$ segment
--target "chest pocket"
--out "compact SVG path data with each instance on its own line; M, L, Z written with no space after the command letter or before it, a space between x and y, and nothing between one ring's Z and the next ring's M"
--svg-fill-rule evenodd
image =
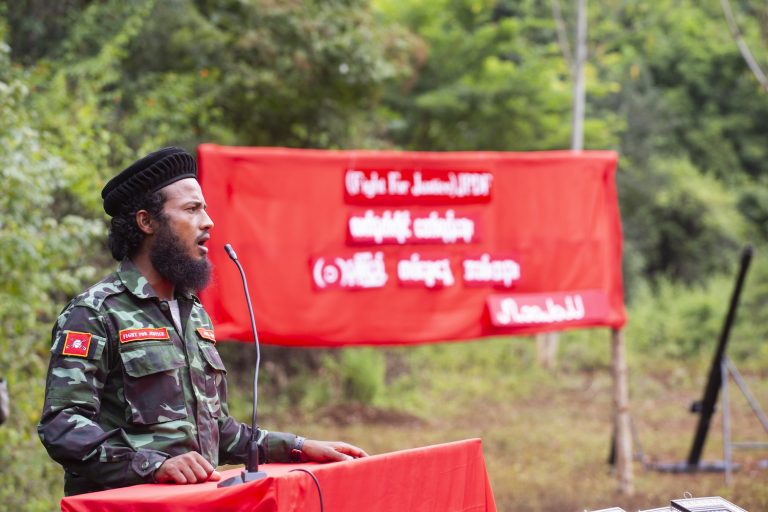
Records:
M121 348L120 356L124 367L124 394L130 408L128 420L138 424L155 424L184 418L188 415L180 379L180 368L185 366L185 359L168 340L159 342L136 342Z
M207 341L198 341L198 346L205 364L205 393L207 406L213 418L217 418L221 416L221 401L226 399L226 394L224 377L226 372L225 368L218 352L213 344Z

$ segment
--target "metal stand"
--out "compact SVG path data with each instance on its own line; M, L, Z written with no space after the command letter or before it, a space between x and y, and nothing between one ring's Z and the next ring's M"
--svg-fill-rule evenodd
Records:
M243 286L254 338L255 360L253 384L253 409L252 414L251 437L248 446L246 467L241 473L219 483L217 487L230 487L266 478L267 474L259 469L259 457L258 444L260 432L257 419L258 403L258 382L260 363L260 347L253 310L245 274L243 268L230 244L226 244L224 248L227 253L239 270Z
M700 417L689 456L687 461L675 463L657 463L651 467L662 472L682 473L705 472L724 472L727 485L732 484L732 473L739 469L739 465L732 462L733 448L768 448L768 443L735 443L731 441L730 400L728 386L728 375L732 377L767 432L768 432L768 420L750 391L737 369L725 354L731 328L734 322L745 277L754 251L751 246L747 246L742 251L741 264L734 288L729 308L712 363L703 399L692 404L690 412L699 413ZM723 409L723 439L724 461L702 462L701 456L719 393L722 393Z
M768 419L758 403L735 365L728 357L724 357L721 367L722 381L723 427L724 468L726 485L731 486L733 470L739 467L732 462L733 449L768 449L768 442L733 442L731 438L731 417L728 383L730 375L768 435Z

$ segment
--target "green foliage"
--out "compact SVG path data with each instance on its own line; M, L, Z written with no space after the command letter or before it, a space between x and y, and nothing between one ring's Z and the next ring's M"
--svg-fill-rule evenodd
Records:
M688 161L676 159L659 159L650 162L647 169L632 167L620 176L621 190L621 207L624 214L624 226L628 241L628 252L635 251L643 258L643 274L650 276L663 276L688 283L707 281L712 274L732 268L733 256L748 231L747 224L737 209L737 198L716 177L701 174Z
M339 364L339 374L342 382L343 396L344 401L352 401L375 404L383 391L385 372L385 362L383 354L378 350L370 348L360 348L356 349L344 349L341 353Z
M528 1L516 11L505 11L504 4L493 1L442 1L379 1L378 5L388 18L402 22L419 37L414 42L412 63L416 71L411 79L391 89L386 99L392 115L390 134L399 145L416 150L466 150L470 149L519 150L546 149L566 146L570 127L562 122L570 108L570 92L562 61L556 48L552 23L542 18L541 9L532 7Z
M754 238L757 240L768 240L768 177L762 176L754 182L746 185L739 190L738 209L745 219L749 221L754 232Z
M401 400L414 413L427 417L438 414L437 409L447 412L456 412L459 407L468 400L490 400L494 397L514 395L525 395L534 389L539 378L545 378L545 373L535 367L531 340L526 338L504 338L500 337L473 343L455 343L390 349L394 352L409 351L403 357L409 361L410 371L394 377L390 387L397 391L390 396L391 404L396 407ZM516 370L525 367L532 369L523 379ZM485 378L490 374L497 375L494 379Z
M0 464L7 469L0 480L0 500L12 509L49 510L60 493L60 471L47 457L33 432L41 404L50 325L65 302L110 265L103 249L104 223L99 194L106 180L141 153L172 143L192 150L200 142L330 148L399 148L421 150L559 150L569 147L572 83L548 2L500 0L312 0L277 2L270 0L18 1L0 1L0 305L0 370L9 381L13 403L11 423L0 427ZM732 340L732 357L758 370L768 359L768 265L762 253L768 238L767 101L732 40L717 3L676 0L650 2L590 1L585 146L620 152L619 188L625 236L625 277L629 306L628 345L642 361L707 359L717 336L730 294L738 249L747 240L755 240L758 250ZM276 350L267 356L262 379L271 399L265 401L267 415L283 410L311 410L349 400L428 415L501 395L530 396L553 377L535 367L534 352L527 340L496 339L481 343L334 351ZM591 374L605 370L609 356L603 333L575 331L563 335L561 372ZM765 2L733 2L743 34L761 63L766 63ZM228 361L235 416L249 418L250 360L234 345ZM574 2L561 1L567 30L574 31Z
M768 361L768 345L765 341L768 337L768 252L768 248L763 244L755 247L752 264L746 278L744 288L729 347L729 355L738 362L741 369L751 369L760 372L765 368ZM725 296L723 290L720 297Z
M47 88L51 74L65 76L68 95L96 94L88 103L98 111L100 124L113 134L109 144L118 148L122 158L126 147L143 150L171 142L191 147L202 141L235 144L310 147L338 147L342 145L380 145L372 136L379 126L373 114L384 81L402 73L397 55L403 51L390 32L379 25L367 3L338 0L318 2L210 2L189 0L122 2L114 0L71 7L82 9L67 32L52 27L50 36L58 40L38 63L52 63L52 69L42 69L41 87ZM22 23L14 32L14 39L25 39L31 27ZM21 6L10 5L9 10L17 17L26 12Z
M711 276L704 284L687 284L669 279L660 279L652 286L639 289L630 308L626 336L629 346L634 353L642 356L644 360L657 358L678 365L683 361L700 360L709 363L721 334L735 284L737 264L740 256L740 251L730 250L724 251L724 256L734 261L733 274L722 274ZM760 371L768 361L768 351L764 342L768 334L767 308L768 304L768 259L759 246L755 251L745 282L729 340L728 355L739 364L739 368Z
M10 509L47 510L60 491L52 482L59 484L61 476L47 456L37 438L35 427L42 404L43 381L48 354L50 322L60 305L50 299L61 301L77 292L83 281L93 278L95 268L82 260L82 254L92 246L95 237L102 234L102 224L78 214L79 204L71 189L67 174L61 171L65 164L48 146L45 136L36 128L37 120L28 108L29 88L23 76L12 68L8 59L8 46L0 47L0 178L4 192L0 197L0 294L0 337L1 341L0 366L8 383L12 407L8 423L0 428L0 465L13 470L0 483L0 500Z
M653 290L645 290L635 299L626 333L626 337L637 351L663 358L683 360L714 350L717 338L728 304L729 279L725 277L709 280L707 285L688 285L675 283L665 279L659 281Z
M15 0L11 2L3 2L0 7L10 29L7 40L10 44L14 60L26 64L32 64L38 59L56 51L62 38L66 35L71 25L76 22L77 17L82 9L88 4L90 0L62 0L52 3L45 0Z

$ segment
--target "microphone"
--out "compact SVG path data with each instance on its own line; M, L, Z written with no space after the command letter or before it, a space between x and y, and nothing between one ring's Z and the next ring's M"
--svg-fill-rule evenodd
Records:
M230 244L225 244L224 248L227 253L229 256L235 263L239 267L240 267L238 259L236 254L234 250Z
M236 265L240 273L242 281L254 339L255 351L256 356L253 385L253 405L251 437L248 446L248 452L246 468L240 474L225 480L219 483L217 487L229 487L261 479L267 476L265 472L259 471L258 465L259 463L258 444L259 432L257 421L258 387L258 379L260 363L260 348L253 310L245 274L234 250L230 244L226 244L224 248L228 255Z

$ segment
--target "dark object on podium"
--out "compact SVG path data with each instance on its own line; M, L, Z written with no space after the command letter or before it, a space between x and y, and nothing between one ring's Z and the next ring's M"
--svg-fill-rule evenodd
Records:
M722 472L727 470L725 461L708 462L702 463L700 459L709 430L711 419L714 414L718 396L723 382L723 364L732 326L735 320L743 285L753 254L753 247L749 245L742 250L739 271L737 275L728 310L711 365L702 400L692 403L691 411L700 415L692 446L687 461L674 463L656 463L653 468L662 472L682 473L703 471L708 472ZM730 469L735 469L732 465Z
M647 509L639 512L747 512L747 511L720 497L704 497L700 498L687 498L672 500L669 506L651 509ZM617 506L611 508L598 510L592 512L627 512Z
M260 352L259 343L252 306L244 270L239 262L236 254L230 244L225 244L225 250L229 256L236 265L240 273L250 317L251 325L254 338L255 352L255 362L253 386L253 404L251 438L249 442L246 468L239 474L233 477L225 479L218 484L218 487L229 487L246 483L265 478L267 476L265 472L259 471L259 464L258 441L259 434L257 418L258 394L258 379L260 363Z
M702 498L686 498L671 501L670 510L684 512L748 512L720 497L704 497Z

